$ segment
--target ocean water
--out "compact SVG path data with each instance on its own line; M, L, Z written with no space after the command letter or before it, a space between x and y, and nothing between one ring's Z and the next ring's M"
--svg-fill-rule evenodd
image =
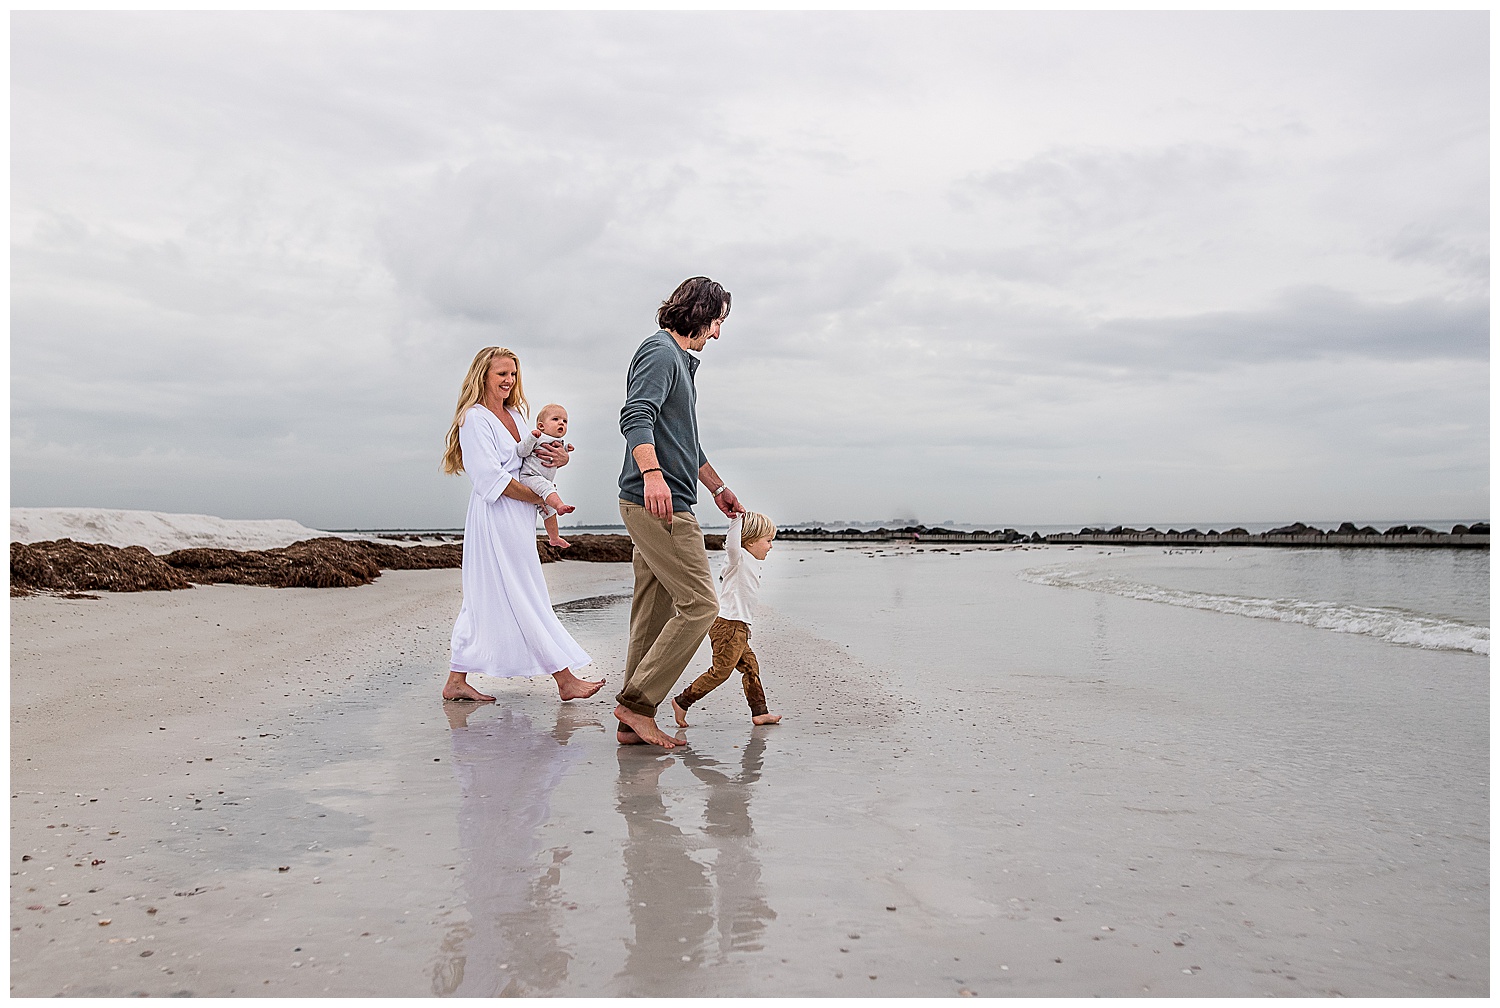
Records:
M870 659L899 666L914 661L958 665L988 662L999 644L1027 635L1026 627L1050 622L1069 605L1067 596L1094 593L1158 607L1194 608L1219 617L1277 622L1324 632L1360 635L1394 648L1383 660L1399 665L1401 651L1411 648L1486 656L1490 653L1488 550L1087 547L924 547L901 544L866 545L780 543L766 567L763 597ZM1109 608L1112 635L1143 634L1149 610ZM1302 637L1273 636L1273 646L1294 657ZM1017 594L1016 580L1046 591ZM1053 644L1065 650L1073 634ZM1208 635L1221 624L1201 624Z
M1253 618L1301 624L1328 631L1366 635L1395 644L1488 655L1490 647L1489 614L1489 555L1487 550L1222 548L1195 550L1138 549L1028 568L1018 576L1039 585L1101 592L1127 598Z

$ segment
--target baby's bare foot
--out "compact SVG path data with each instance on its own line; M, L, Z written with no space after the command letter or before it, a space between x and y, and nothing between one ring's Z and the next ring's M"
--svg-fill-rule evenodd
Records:
M675 719L679 727L685 728L690 726L686 718L686 711L680 706L675 698L672 698L671 705Z
M559 503L554 505L554 509L560 514L566 514L574 512L577 509L573 506L565 503Z
M550 536L548 540L549 544L555 547L562 548L566 548L570 546L569 542L559 535L557 536Z
M776 724L782 719L782 715L777 715L769 714L753 716L751 721L757 725L763 725Z
M614 715L618 721L628 726L640 741L667 749L673 749L685 743L673 739L661 732L654 719L635 713L622 705L615 708ZM626 733L617 731L617 740L624 744L635 744L625 738Z

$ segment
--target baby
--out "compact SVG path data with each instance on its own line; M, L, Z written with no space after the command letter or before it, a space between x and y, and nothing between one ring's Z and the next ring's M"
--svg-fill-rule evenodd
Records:
M771 549L777 528L764 514L745 512L732 520L725 538L726 562L721 574L719 587L720 613L708 632L713 652L713 665L671 702L679 727L689 727L686 717L687 709L729 678L736 668L742 672L742 683L754 725L776 724L782 716L769 713L759 674L758 660L749 646L750 626L759 586L760 565Z
M522 438L516 451L523 457L518 481L546 500L546 504L537 508L543 515L549 543L556 547L566 548L571 544L560 536L557 515L571 513L576 509L562 501L555 483L556 469L545 464L534 452L538 444L549 443L573 449L562 440L567 431L568 415L564 408L556 404L547 404L537 414L536 429Z

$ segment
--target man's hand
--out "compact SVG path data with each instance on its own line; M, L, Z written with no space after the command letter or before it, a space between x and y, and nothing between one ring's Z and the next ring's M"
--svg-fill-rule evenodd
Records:
M643 495L645 506L649 512L668 525L672 523L673 505L671 492L662 473L657 471L646 474L643 480L644 484Z
M538 444L534 450L534 454L540 457L545 465L555 468L559 468L566 465L569 460L568 452L571 450L571 446L561 447L552 442L544 442Z
M715 502L721 511L728 517L732 518L740 514L745 513L745 509L732 489L726 489L714 498Z

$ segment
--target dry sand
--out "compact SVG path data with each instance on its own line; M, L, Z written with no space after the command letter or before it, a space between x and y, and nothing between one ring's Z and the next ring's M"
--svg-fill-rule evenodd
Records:
M750 727L732 682L695 709L690 748L672 752L614 745L610 712L623 656L628 565L557 563L544 568L567 623L611 683L597 700L559 705L550 680L475 680L500 696L498 705L443 704L437 696L459 592L457 570L389 572L366 588L313 590L216 587L75 601L42 597L12 601L13 995L562 996L1347 995L1486 994L1487 893L1468 858L1483 838L1428 837L1432 863L1403 869L1377 850L1349 859L1338 819L1299 809L1292 824L1255 818L1286 803L1249 778L1182 763L1196 709L1163 707L1147 688L1022 670L985 690L939 700L912 689L906 674L870 666L771 611L754 636L780 726ZM1206 615L1159 607L1166 631ZM1015 582L998 589L1031 599L1051 590Z

